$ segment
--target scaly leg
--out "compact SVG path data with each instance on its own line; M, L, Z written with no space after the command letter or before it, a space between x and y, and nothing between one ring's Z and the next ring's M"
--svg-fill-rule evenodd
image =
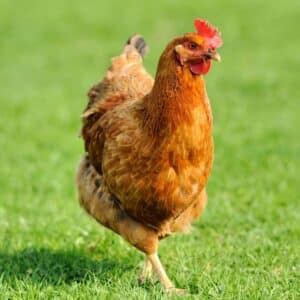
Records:
M180 294L182 294L186 291L183 289L179 289L174 287L173 283L171 281L168 277L161 263L157 254L158 253L153 253L155 254L148 255L148 259L151 263L158 276L159 279L162 285L167 292L175 293Z
M151 261L147 258L141 274L139 278L138 277L138 281L140 284L144 284L147 279L152 279L152 266Z

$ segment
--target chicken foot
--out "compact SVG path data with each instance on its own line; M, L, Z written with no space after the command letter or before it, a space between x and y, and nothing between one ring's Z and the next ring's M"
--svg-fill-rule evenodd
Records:
M159 279L159 280L166 291L166 292L171 293L180 294L184 294L185 292L185 290L183 289L175 288L173 284L167 275L163 267L157 254L158 253L154 253L147 256L147 261L148 259L151 263Z
M152 280L153 270L151 261L147 258L142 271L138 279L139 284L143 284L145 283L148 278L152 284Z

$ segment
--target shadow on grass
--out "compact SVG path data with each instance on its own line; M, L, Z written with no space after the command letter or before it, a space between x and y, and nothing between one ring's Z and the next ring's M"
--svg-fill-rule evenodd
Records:
M125 272L135 270L135 266L130 265L126 259L116 261L112 258L111 260L106 258L97 260L89 258L87 254L74 249L66 250L52 250L44 248L29 248L12 253L4 253L0 248L0 282L6 283L13 288L18 280L36 285L40 287L53 286L58 286L66 284L70 285L73 283L86 283L97 279L97 284L105 284L121 277ZM155 285L160 285L156 279L155 284L148 282L138 286L149 292L153 291ZM198 288L192 285L188 287L189 294L198 294ZM131 283L131 288L138 287L137 281Z
M97 276L97 281L103 284L108 281L113 277L120 275L129 269L134 267L128 266L128 262L116 262L112 260L104 259L98 261L89 258L82 253L75 250L58 250L56 251L43 248L41 249L29 248L19 252L8 254L0 251L0 280L8 283L12 283L16 280L23 280L30 281L35 284L53 285L68 284L75 282L86 282Z

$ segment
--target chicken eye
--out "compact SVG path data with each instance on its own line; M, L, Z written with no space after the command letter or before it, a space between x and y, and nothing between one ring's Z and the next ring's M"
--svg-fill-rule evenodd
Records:
M190 50L194 50L198 48L198 45L194 42L189 42L188 45L188 47Z

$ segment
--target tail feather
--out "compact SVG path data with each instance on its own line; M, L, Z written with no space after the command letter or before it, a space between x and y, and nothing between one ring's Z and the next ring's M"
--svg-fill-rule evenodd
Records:
M148 47L143 37L137 34L136 34L132 36L127 40L126 45L130 45L134 47L141 56L143 59L144 57L148 51Z
M107 98L111 99L111 96L117 96L118 97L126 92L130 94L132 99L138 97L140 93L148 93L153 84L153 81L150 75L145 72L143 65L143 59L148 50L148 47L144 39L141 35L135 34L128 38L122 53L112 58L110 67L108 69L104 79L92 87L88 92L89 102L86 110L88 110L99 101ZM138 78L141 80L135 79L135 82L139 81L139 83L132 83L133 81L129 78ZM140 86L139 90L137 90L137 86ZM127 85L127 88L123 88Z

